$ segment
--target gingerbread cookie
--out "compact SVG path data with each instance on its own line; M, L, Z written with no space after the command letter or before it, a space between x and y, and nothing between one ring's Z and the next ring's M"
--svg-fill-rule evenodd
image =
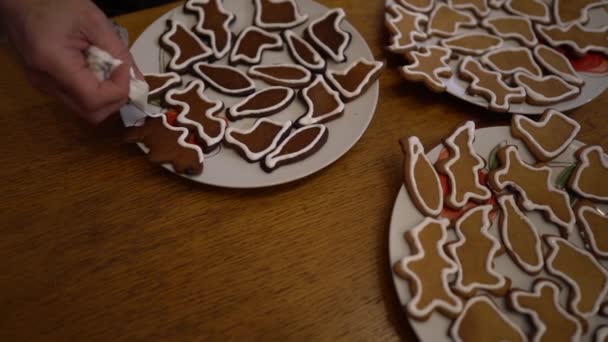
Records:
M279 29L288 29L299 25L308 20L308 15L300 13L298 6L295 0L254 0L255 10L254 24L259 27L270 30Z
M294 32L290 30L286 30L283 34L284 39L286 43L289 54L296 62L314 72L320 72L324 70L326 65L326 61L309 43Z
M542 0L507 0L504 6L506 10L513 14L515 14L523 17L527 17L536 22L545 23L549 23L551 20L549 8L547 4Z
M586 24L589 20L588 13L592 8L608 5L608 1L604 0L578 0L574 1L562 0L554 0L553 8L555 18L558 24L563 25L575 22Z
M261 63L263 53L267 50L277 50L283 48L283 42L278 34L267 32L255 26L249 26L242 31L236 41L230 56L230 63L242 63L252 65Z
M558 189L554 186L551 177L552 169L548 167L537 167L531 166L523 162L515 146L509 145L499 149L497 155L501 163L501 167L489 173L488 178L490 185L498 191L502 191L509 187L514 189L520 196L520 205L527 210L538 210L542 211L546 219L558 225L562 229L562 233L565 237L572 231L575 220L568 196L566 192Z
M455 35L461 27L473 27L477 25L477 21L474 16L473 16L467 12L459 11L442 3L437 5L430 15L427 31L429 35L435 35L443 37L449 37Z
M312 45L319 51L338 63L346 62L346 57L345 53L351 41L351 34L340 27L341 24L345 17L344 9L338 8L329 11L323 16L312 22L305 32L305 36Z
M499 72L504 76L510 76L518 72L527 73L536 76L542 76L542 72L539 66L535 62L532 54L528 48L518 47L505 48L497 49L487 53L481 57L481 61L492 69Z
M416 49L418 42L427 38L427 34L423 32L422 24L428 20L423 14L409 11L398 5L391 5L387 10L385 18L385 23L387 28L391 34L390 44L388 48L391 51L395 53L401 53Z
M246 98L237 104L229 108L226 113L227 117L233 121L239 120L245 118L256 118L269 116L277 113L288 107L295 97L295 91L291 88L276 86L272 86L256 92Z
M552 281L545 279L541 279L534 282L532 292L526 292L522 290L512 290L509 295L509 305L517 312L528 315L535 328L535 332L531 339L533 341L579 341L581 337L583 329L578 319L566 311L559 303L559 295L561 291L560 287Z
M404 182L410 196L411 201L422 214L426 216L436 217L440 214L443 208L443 193L439 177L435 169L427 158L423 147L420 141L417 137L411 137L400 141L404 157Z
M583 55L589 52L599 52L608 55L608 28L594 29L585 28L579 24L572 24L565 26L556 25L550 26L536 26L537 31L552 47L567 46L574 52L580 55Z
M447 241L447 228L450 222L446 219L439 220L426 217L418 226L406 231L405 238L411 250L410 255L403 258L394 265L395 273L408 281L412 298L407 305L407 311L409 316L417 320L427 320L433 312L438 311L450 317L455 317L462 309L462 302L452 291L449 286L449 278L458 272L458 266L445 254L444 247Z
M608 273L600 263L594 258L592 254L582 249L575 246L567 240L557 237L545 237L546 242L550 248L550 253L546 260L546 268L549 273L565 281L571 288L571 292L569 298L569 309L575 314L586 319L598 313L602 302L608 293Z
M576 168L569 181L569 187L575 192L582 197L601 201L608 201L608 183L606 183L608 175L608 157L600 146L589 146L579 149L576 154L578 162Z
M307 69L299 65L291 64L274 64L270 65L260 65L251 67L247 74L253 78L262 80L271 85L291 87L291 88L298 89L309 85L313 80L311 72Z
M479 17L486 17L490 13L490 9L488 6L488 0L448 0L448 5L454 9L463 10L471 10Z
M535 105L547 105L562 102L577 97L580 93L581 89L568 83L559 77L555 76L536 77L519 72L514 75L514 83L525 89L526 95L526 102Z
M399 0L398 3L409 10L416 12L425 13L426 13L432 10L434 5L435 0Z
M400 68L400 72L403 77L409 81L420 82L424 83L430 90L438 93L445 91L446 87L445 81L441 78L448 78L452 76L452 69L448 64L451 54L449 49L436 46L421 47L419 51L412 51L407 53L406 57L414 63Z
M516 16L496 16L498 17L489 18L482 20L482 26L488 28L493 33L504 39L510 38L515 39L528 47L532 47L538 45L538 40L534 32L531 20L529 18Z
M339 92L343 101L349 102L354 100L363 94L369 89L379 77L384 66L384 62L374 61L369 61L364 58L360 58L343 70L344 71L330 70L326 70L325 77L331 86Z
M225 65L211 64L202 62L194 65L194 72L212 88L221 93L233 96L246 96L255 92L255 84L247 75L235 67Z
M328 139L328 130L325 125L311 125L300 128L294 131L284 139L276 149L265 157L261 167L266 171L270 173L282 166L294 163L306 159L318 151L324 146Z
M326 123L339 117L344 113L345 107L344 103L341 101L339 93L333 90L325 81L321 75L317 75L313 83L301 92L300 96L306 107L306 112L297 120L297 124L300 126L322 123Z
M289 120L283 123L276 122L267 118L263 118L256 121L254 125L249 129L244 130L238 129L234 127L230 127L226 130L225 139L226 144L234 149L244 158L250 162L257 162L261 160L268 154L277 148L280 143L290 131L292 124Z
M522 140L529 150L539 162L547 162L554 159L563 153L576 137L581 128L579 123L565 115L555 110L546 110L538 122L532 120L522 115L513 115L511 125L511 134L516 138Z
M487 296L479 296L470 299L465 305L463 310L459 317L455 320L450 329L449 335L453 340L458 342L469 341L499 341L522 342L527 340L522 330L507 317L503 311L499 309L491 299Z
M538 63L548 71L560 77L566 81L577 86L581 86L584 84L584 80L578 76L577 72L575 71L570 62L563 54L552 48L545 45L537 45L533 51L534 55Z
M489 189L482 184L479 177L479 172L485 168L485 162L475 151L473 145L475 137L475 122L469 121L463 125L456 129L448 138L444 140L444 145L447 149L449 153L449 157L436 163L437 170L441 173L447 175L448 179L449 194L445 199L445 203L453 209L461 209L470 201L483 202L488 200L492 195Z
M198 17L198 21L194 29L199 34L207 38L215 58L220 59L227 55L232 45L232 34L230 27L234 22L236 18L234 14L229 12L225 9L221 0L187 0L185 6L186 10L196 13Z
M168 20L167 22L169 29L161 36L160 43L172 56L168 65L168 69L180 73L186 73L194 63L205 60L213 55L213 51L206 45L192 32L181 23L173 20Z
M503 81L500 73L486 69L476 60L470 57L465 57L461 63L459 69L459 73L460 77L472 83L467 90L470 94L483 96L488 102L488 108L495 111L504 112L508 111L511 103L521 103L525 98L525 92L523 88L519 87L512 87L508 85Z
M148 84L149 88L148 99L162 98L166 93L166 92L173 88L180 86L182 81L180 75L174 72L170 72L166 73L150 73L144 74L144 81Z
M466 55L480 56L488 51L500 48L503 44L503 40L499 37L485 33L474 32L472 33L467 33L442 40L440 44L445 47L449 48L454 52Z
M581 200L577 202L577 204L574 209L577 217L577 223L581 236L589 250L598 258L608 258L608 228L608 217L591 202Z

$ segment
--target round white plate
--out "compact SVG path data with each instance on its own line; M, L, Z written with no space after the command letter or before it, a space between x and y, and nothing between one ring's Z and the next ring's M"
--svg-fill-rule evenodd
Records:
M366 130L375 112L379 91L379 86L377 81L364 95L347 105L343 117L328 123L329 137L325 146L315 154L307 159L278 169L271 173L264 172L258 163L254 164L247 162L234 151L223 146L211 154L206 156L203 173L198 176L182 176L197 182L226 188L255 188L273 186L297 180L318 172L336 161L353 147ZM131 51L137 64L144 73L160 72L165 56L158 44L158 39L165 30L167 20L172 19L181 21L191 26L195 25L196 17L189 14L184 14L181 6L162 16L146 29L133 45ZM348 61L339 65L332 62L328 62L328 68L343 70L358 57L363 57L373 61L374 58L365 40L351 24L344 20L342 27L353 35L347 51ZM233 33L238 33L244 28L251 25L254 9L252 1L234 0L224 0L224 7L237 15L237 19L231 27ZM311 21L328 12L327 8L311 0L298 0L300 11L309 15L309 20L293 30L300 34ZM305 107L296 99L287 109L271 118L278 121L295 120L304 113ZM295 63L289 56L286 49L282 51L265 51L262 64L285 63ZM205 93L209 98L218 99L224 102L225 107L231 107L243 98L222 95L208 88ZM144 114L131 108L121 111L123 121L126 126L133 126ZM241 128L247 128L252 126L255 120L246 119L229 124ZM256 81L257 88L261 89L268 86L261 81ZM217 63L226 65L227 57ZM241 70L246 71L247 67L239 66ZM163 166L172 171L170 165Z
M576 72L585 82L580 94L574 98L570 100L547 106L539 105L532 105L525 103L511 104L509 112L516 114L536 115L544 113L548 109L553 109L564 112L580 107L590 102L604 92L608 87L608 74L599 74L580 72ZM446 92L468 102L482 107L487 108L489 102L482 97L469 95L466 91L470 82L459 79L458 73L454 72L453 76L446 81ZM589 13L590 20L586 27L593 28L599 28L605 26L608 21L608 13L604 8L601 7L592 9ZM420 44L422 46L426 45L431 46L439 45L440 38L433 36ZM489 32L481 28L462 28L457 32L461 33L474 32ZM492 9L492 11L487 18L508 14L509 13L501 9ZM456 71L461 60L461 56L450 61L450 65L454 71ZM504 47L517 46L522 46L512 39L505 39ZM397 2L394 0L386 0L387 6Z
M402 187L396 199L392 214L389 235L389 253L391 266L410 253L410 249L404 238L405 232L419 224L424 218L414 206L405 188ZM511 137L509 126L486 128L477 130L474 146L478 154L487 160L493 148L502 142L518 146L520 154L523 160L529 163L533 162L533 158L521 141ZM421 322L413 319L408 320L421 341L451 341L447 334L452 320L438 313L434 313L428 321ZM530 291L533 280L539 277L548 277L560 283L563 289L567 289L566 283L548 275L544 270L536 277L529 276L513 263L507 253L495 259L497 271L509 277L512 281L512 286ZM575 140L563 154L549 164L554 169L553 176L557 177L561 170L574 162L574 152L584 144ZM541 234L557 234L558 230L554 225L547 223L538 212L531 212L527 214ZM407 281L400 278L393 273L393 280L398 297L403 307L409 302L411 295ZM522 315L516 315L509 312L508 316L526 332L531 332L531 327ZM426 154L433 164L438 157L443 145L439 145ZM605 319L596 318L591 321L589 333L585 336L590 337L600 322L606 323ZM569 240L577 245L582 247L582 241L576 228ZM497 218L489 231L501 241L498 235ZM504 299L497 297L492 297L499 307L505 308ZM448 229L449 242L456 238L452 229ZM565 304L567 291L562 291L561 304ZM601 209L608 212L608 205L603 205ZM608 267L608 261L600 261L604 266Z

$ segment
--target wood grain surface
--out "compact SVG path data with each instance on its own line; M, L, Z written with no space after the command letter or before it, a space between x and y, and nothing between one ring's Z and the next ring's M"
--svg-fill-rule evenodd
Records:
M377 57L388 61L388 67L381 78L381 98L374 120L363 138L346 156L321 173L295 183L264 190L245 191L221 189L193 184L147 162L137 147L121 143L123 130L117 115L98 127L89 126L54 101L31 90L7 42L0 42L0 95L4 110L0 118L0 194L0 341L68 340L102 341L115 340L218 340L343 340L356 341L415 340L394 292L388 260L387 239L392 204L401 185L399 137L417 134L428 149L435 145L457 125L472 118L481 127L508 124L509 115L494 114L451 97L430 93L423 86L402 81L396 69L400 61L383 51L388 39L383 25L383 0L320 0L327 7L346 7L349 21L362 33ZM571 114L583 125L579 140L608 148L608 93ZM132 39L175 4L117 18L118 22L129 29Z

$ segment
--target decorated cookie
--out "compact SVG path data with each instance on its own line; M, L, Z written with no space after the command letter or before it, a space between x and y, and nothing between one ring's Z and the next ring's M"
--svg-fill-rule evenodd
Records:
M443 37L449 37L455 35L461 27L473 27L477 25L477 21L474 16L473 16L467 12L457 10L442 3L437 5L430 15L427 31L429 35L435 35Z
M490 9L488 6L488 0L448 0L448 5L454 9L463 10L472 10L477 16L481 17L485 17L490 13Z
M596 330L594 334L594 341L597 342L607 342L608 340L608 325L603 325L596 329Z
M576 317L575 317L562 307L559 302L560 287L552 281L545 279L541 279L534 282L532 292L526 292L522 290L512 290L509 295L509 304L515 311L529 316L534 327L534 334L530 336L532 341L579 341L583 330L581 324Z
M504 6L509 12L523 17L527 17L536 22L544 23L548 23L551 21L550 12L548 5L542 0L507 0L504 5Z
M213 51L198 38L193 32L188 29L180 22L172 20L167 20L169 28L161 37L160 43L172 56L168 65L168 69L180 73L185 73L194 63L205 60L213 55Z
M411 251L410 255L405 257L396 263L394 267L395 272L402 278L408 280L412 298L407 305L407 311L409 316L417 320L427 320L433 312L437 311L452 318L456 317L463 307L461 299L453 293L449 286L449 277L457 274L458 270L456 263L449 258L444 251L444 247L447 241L447 228L450 222L446 219L437 220L430 218L425 218L422 223L406 232L405 237Z
M230 27L234 22L236 18L234 14L229 12L224 8L222 0L187 0L184 8L188 11L196 13L198 17L198 21L194 29L197 33L208 39L211 48L216 59L220 59L227 55L230 50L232 43L232 34Z
M510 47L493 50L487 53L481 57L481 61L492 69L499 72L505 76L509 76L514 74L517 72L521 72L536 76L542 76L542 72L539 66L535 62L532 54L528 48L518 47Z
M221 93L234 96L246 96L255 92L255 84L247 75L235 67L225 65L213 64L202 62L194 65L194 72L212 88Z
M341 101L339 93L333 90L325 81L321 75L317 75L313 83L303 90L300 94L300 96L306 107L306 112L297 121L298 126L302 126L328 122L339 117L344 113L345 107L344 103Z
M581 201L583 200L577 202L575 209L577 219L577 223L580 233L580 234L589 250L598 258L608 258L608 216L603 213L590 201Z
M572 231L575 220L568 196L566 192L558 189L554 186L551 177L552 169L548 167L537 167L531 166L523 162L515 146L510 145L500 148L497 154L501 163L501 167L489 173L488 178L490 185L496 190L501 191L509 187L513 189L519 194L520 198L519 204L526 210L538 210L542 211L546 219L558 225L562 230L563 235L566 236Z
M586 319L598 313L602 302L608 293L608 271L594 258L592 254L582 249L575 246L567 240L557 237L546 237L545 240L550 249L550 252L546 260L546 268L549 273L565 281L571 288L569 299L569 309L575 314Z
M323 16L312 22L305 32L305 36L312 45L319 51L338 63L346 62L346 57L345 53L351 41L351 34L341 28L341 24L345 17L344 9L338 8L329 11Z
M459 73L460 77L472 83L467 90L470 94L483 96L488 102L489 109L501 112L505 112L509 110L511 103L519 103L524 101L525 97L525 92L523 88L519 87L512 87L508 85L503 81L500 73L486 69L476 60L470 57L465 57L461 63L459 69Z
M398 3L409 10L416 12L427 13L425 12L430 12L433 8L433 7L435 0L399 0Z
M566 26L555 25L551 26L542 26L538 25L536 28L539 35L547 41L552 47L566 46L579 55L583 55L589 52L599 52L608 55L608 29L604 27L600 29L592 29L586 28L578 24L571 24Z
M538 40L534 32L531 20L527 17L511 16L496 16L498 17L489 18L482 20L482 26L488 28L491 32L504 39L512 38L517 40L528 47L532 47L538 45Z
M602 148L598 146L588 146L580 149L576 154L578 162L576 168L569 181L569 187L575 192L582 197L601 201L608 201L608 183L606 182L608 175L608 157L604 152Z
M527 74L518 72L514 76L514 83L525 89L526 95L526 102L535 105L547 105L562 102L573 98L579 95L581 90L579 88L568 83L559 77L551 75L552 76L537 77Z
M283 42L278 34L267 32L255 26L249 26L242 31L236 41L230 56L230 63L242 63L252 65L261 63L263 52L267 50L277 50L283 48Z
M441 78L447 78L451 77L453 73L451 68L448 63L452 52L449 49L436 46L421 47L419 51L412 51L407 53L406 57L413 63L400 68L400 72L403 77L409 81L420 82L424 83L429 89L435 92L443 92L446 88L445 81Z
M226 130L225 139L226 144L234 149L244 158L250 162L256 162L261 160L268 154L277 148L279 144L289 132L292 125L292 121L287 121L283 123L276 122L267 118L263 118L256 121L254 125L249 129L243 130L234 127L230 127Z
M161 98L171 89L180 86L182 81L180 75L174 72L169 72L167 73L150 73L144 74L144 81L148 84L149 88L149 99Z
M276 86L272 87L268 87L254 93L235 105L229 108L226 113L229 119L233 121L245 118L260 117L266 117L277 113L288 107L295 97L295 91L291 88Z
M311 72L307 69L299 65L291 64L273 64L271 65L260 65L251 67L248 72L248 75L253 78L262 80L271 85L291 87L291 88L298 89L309 85L313 80Z
M290 55L296 62L314 72L320 72L324 70L326 66L326 61L316 50L316 49L305 40L291 30L286 30L283 34L287 49Z
M448 138L444 140L444 145L447 149L449 153L449 158L437 162L436 167L440 173L447 175L448 179L449 194L445 199L446 204L454 209L461 209L470 201L483 202L488 200L492 195L489 189L482 184L479 177L479 172L485 168L485 162L475 151L473 145L475 137L475 125L473 121L469 121L457 128Z
M401 53L417 49L418 45L418 41L421 41L427 38L427 34L423 32L422 24L427 21L427 17L419 13L409 11L406 9L398 5L391 5L388 9L386 14L385 23L387 28L391 34L390 44L388 48L391 51L395 53Z
M149 149L148 158L151 162L159 164L171 164L176 172L192 175L197 175L202 173L204 156L202 150L198 145L187 142L188 136L188 129L180 127L175 127L169 124L164 114L157 115L149 115L142 126L137 126L129 128L126 136L126 141L134 143L138 142L142 143Z
M328 137L328 130L325 125L311 125L299 128L294 131L284 139L276 149L265 157L261 167L267 172L272 172L282 166L298 162L311 156L321 149L327 141Z
M478 56L483 54L488 51L500 48L503 44L503 40L499 37L485 33L475 32L471 33L466 33L442 40L440 45L449 48L453 51L461 54Z
M522 342L527 340L521 329L508 318L502 310L500 310L488 296L480 296L469 299L462 312L452 325L449 332L451 338L456 342L473 341L499 341Z
M224 119L216 117L223 107L223 104L219 101L213 101L207 98L204 94L204 83L198 79L189 83L185 89L175 89L168 92L165 98L166 103L180 111L177 117L177 123L181 126L194 130L197 135L197 139L203 144L205 152L209 152L215 148L223 139L226 127L226 123Z
M384 66L384 62L374 61L369 61L364 58L359 58L342 71L332 70L327 70L325 76L329 84L340 93L340 95L343 101L348 102L352 101L366 92L374 83L380 75Z
M277 29L288 29L300 25L308 19L308 15L300 13L296 0L254 0L255 10L254 24L259 27L270 30Z
M575 22L586 24L589 20L588 13L592 8L608 5L608 1L604 0L579 0L575 1L561 0L554 0L553 8L555 18L558 24L563 25Z
M538 122L532 120L522 115L513 115L511 125L511 132L514 137L522 140L530 151L538 161L546 162L554 159L563 153L576 137L580 130L580 124L567 116L555 110L547 110L543 115Z
M550 72L560 77L566 81L577 86L581 86L584 84L584 80L580 78L572 66L569 60L561 53L552 48L545 45L537 45L533 51L534 55L538 63L544 68Z

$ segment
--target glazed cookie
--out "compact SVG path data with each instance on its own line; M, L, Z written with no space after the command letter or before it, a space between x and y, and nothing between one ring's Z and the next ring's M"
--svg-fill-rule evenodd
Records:
M291 64L274 64L270 65L260 65L251 67L248 72L248 75L253 78L262 80L271 85L290 87L296 89L308 86L313 80L311 72L307 69L299 65Z
M537 32L553 47L566 46L579 55L583 55L589 52L599 52L608 55L608 28L594 29L589 29L584 27L579 24L572 24L565 26L556 25L550 26L544 26L536 25Z
M420 141L417 137L411 137L400 141L404 157L404 182L410 196L411 201L422 214L426 216L437 217L441 212L443 208L443 193L439 177L435 169L427 158L423 147Z
M194 63L205 60L213 55L213 51L206 45L192 32L181 23L173 20L167 20L169 28L161 37L160 43L172 56L168 65L168 69L180 73L186 73Z
M485 168L485 162L475 151L473 145L475 137L475 122L469 121L458 128L443 142L449 153L449 157L436 163L436 168L441 173L447 175L448 179L449 194L445 199L445 203L450 207L454 209L461 209L471 200L481 203L488 200L492 195L489 189L482 184L479 177L479 172Z
M277 113L283 110L289 106L295 97L295 92L293 89L285 87L273 86L275 87L267 87L252 94L237 104L229 108L226 112L227 117L232 121L239 120L245 118L257 118L269 116Z
M319 51L338 63L346 62L346 57L345 53L351 41L351 34L341 28L341 24L345 17L344 9L338 8L329 11L323 16L312 22L305 32L305 36L312 45Z
M255 84L247 75L235 67L225 65L213 64L202 62L194 65L194 72L212 88L221 93L233 96L246 96L255 92Z
M568 59L563 54L552 48L545 45L537 45L533 51L534 55L538 63L544 68L550 72L560 77L564 80L574 85L581 86L584 84L584 80L580 78Z
M149 88L148 98L151 99L163 98L167 91L173 88L180 86L182 81L180 75L174 72L169 72L167 73L150 73L144 74L144 81L148 84Z
M400 72L403 77L409 81L420 82L424 83L430 90L438 93L446 90L446 86L445 81L441 78L447 78L451 77L453 73L451 68L448 63L452 52L449 49L436 46L421 47L419 51L413 51L406 53L406 57L413 63L400 68Z
M442 40L440 44L445 47L449 48L454 52L466 55L480 56L488 51L500 48L503 44L503 40L499 37L485 33L474 32L472 33L466 33Z
M504 6L510 13L529 18L533 21L543 23L548 23L551 21L550 12L548 5L542 0L507 0L504 5Z
M482 26L489 29L491 32L504 39L512 38L529 47L537 46L538 40L534 31L531 20L529 18L516 16L496 16L498 17L489 18L482 20Z
M429 35L435 35L443 37L449 37L455 35L460 28L469 27L473 27L477 25L477 21L474 16L467 12L459 11L446 5L447 4L440 3L435 8L430 15L427 31Z
M554 0L553 8L554 12L554 16L558 24L563 25L575 22L586 24L589 20L588 12L593 8L608 5L608 1L604 0L579 0L575 1L561 0Z
M326 66L326 61L316 50L316 49L305 40L299 36L294 32L290 30L286 30L283 34L284 39L287 46L287 49L291 57L299 64L314 72L320 72L324 70Z
M410 248L411 254L398 261L394 266L395 273L408 281L412 298L408 303L406 308L409 316L417 320L426 320L436 311L454 319L463 308L461 299L453 293L449 286L449 277L458 273L458 266L445 254L444 247L447 241L447 228L450 222L446 219L437 220L430 218L425 218L422 223L406 232L405 238Z
M418 41L421 41L427 38L427 34L423 32L422 24L426 22L427 20L426 16L415 12L411 12L400 6L396 5L391 5L387 10L385 18L385 23L387 28L391 34L390 44L388 48L391 51L395 53L403 53L408 51L417 49L418 45Z
M255 10L254 24L259 27L270 30L279 29L288 29L299 25L308 20L308 15L300 13L298 6L295 0L254 0Z
M587 247L596 257L605 259L608 258L608 228L608 217L604 214L590 201L581 201L578 201L574 209L577 217L577 223L581 236Z
M344 113L345 107L344 103L341 101L339 93L333 90L325 81L321 75L317 75L313 83L300 93L300 97L304 103L307 111L297 120L297 124L300 126L322 123L326 123L339 117Z
M257 162L261 160L268 154L277 148L279 144L289 132L292 125L292 121L287 121L283 123L278 122L265 118L256 121L254 125L249 129L243 130L234 127L230 127L226 130L225 139L226 144L237 151L241 156L250 162Z
M459 73L460 77L472 83L467 90L471 95L479 95L485 98L488 102L488 108L495 111L506 112L509 110L511 103L519 103L524 101L525 97L525 92L523 88L519 87L512 87L506 84L502 79L500 73L486 69L476 60L470 57L465 57L459 67Z
M518 47L509 47L490 51L481 57L481 61L492 69L500 73L505 77L510 76L518 72L527 73L536 76L542 76L542 71L535 61L532 54L528 48Z
M559 77L551 75L552 76L537 77L527 74L519 72L514 75L514 83L525 89L526 95L526 102L535 105L547 105L562 102L577 97L580 93L581 89L568 83Z
M325 77L330 85L339 92L343 101L348 102L352 101L365 93L374 83L379 77L384 66L384 62L366 60L365 58L359 58L342 71L332 70L326 70Z
M398 0L398 3L409 10L416 12L425 13L430 12L433 8L435 0Z
M222 0L188 0L185 4L185 9L198 15L198 21L194 28L195 32L208 39L215 58L220 59L227 55L232 45L232 34L230 27L234 22L236 18L234 14L229 12L224 8Z
M560 112L553 110L546 110L538 122L532 120L522 115L513 115L511 125L511 134L516 138L522 140L529 150L539 162L547 162L554 159L563 153L576 137L581 128L579 123Z
M266 171L270 173L282 166L298 162L310 157L322 148L328 140L328 130L326 126L322 125L310 125L298 129L294 131L285 138L276 149L265 157L261 167Z
M249 26L242 31L236 41L230 56L230 62L234 64L242 63L251 65L258 64L261 62L264 51L269 50L277 50L283 48L283 42L278 34L267 32L255 26Z
M606 182L608 175L608 157L600 146L590 146L579 149L576 154L578 162L576 168L569 181L569 188L582 197L600 201L608 201L608 183Z
M479 17L486 17L490 13L490 9L488 6L488 0L448 0L448 5L454 9L463 10L471 10Z

